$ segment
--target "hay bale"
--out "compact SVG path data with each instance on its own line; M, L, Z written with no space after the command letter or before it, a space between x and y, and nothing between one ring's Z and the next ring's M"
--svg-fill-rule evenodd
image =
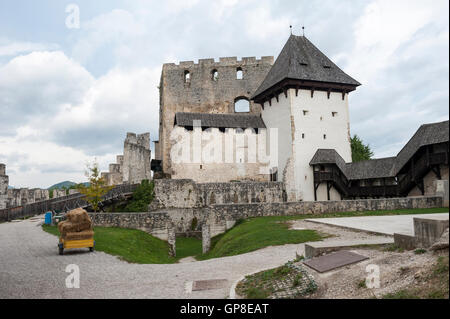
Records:
M89 230L93 229L92 228L92 223L91 221L87 221L79 223L73 223L69 221L63 221L58 224L58 228L59 232L63 235L67 233L75 232L79 232Z
M81 208L78 208L68 212L66 215L66 217L68 221L76 224L78 223L89 222L87 221L91 222L91 220L89 216L85 210Z
M63 239L66 240L84 240L93 238L94 234L95 233L91 230L86 230L88 231L74 232L70 232L63 235Z

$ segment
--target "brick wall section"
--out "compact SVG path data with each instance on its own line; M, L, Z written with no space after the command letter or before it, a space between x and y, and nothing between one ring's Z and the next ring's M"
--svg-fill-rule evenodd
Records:
M270 203L228 204L219 204L201 208L186 208L166 209L158 212L138 213L104 213L90 214L95 226L119 227L139 229L167 241L167 225L173 225L178 233L191 231L192 219L197 218L197 231L201 229L201 225L206 224L210 225L211 237L221 233L232 227L234 221L251 217L268 216L288 216L310 214L319 214L338 212L387 210L442 207L443 201L442 197L432 196L428 197L420 197L354 200L315 202L292 202Z

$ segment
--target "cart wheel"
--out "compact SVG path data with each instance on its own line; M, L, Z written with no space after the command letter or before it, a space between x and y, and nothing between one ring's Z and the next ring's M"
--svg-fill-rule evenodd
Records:
M89 247L89 251L92 252L94 251L94 247Z
M60 247L59 248L59 255L63 255L64 248Z

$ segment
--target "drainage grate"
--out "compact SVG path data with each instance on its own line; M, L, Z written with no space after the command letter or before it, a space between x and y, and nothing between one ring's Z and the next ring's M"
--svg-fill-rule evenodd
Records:
M192 291L208 290L215 289L225 288L227 284L227 280L225 279L214 279L212 280L205 280L195 281L193 282Z
M324 256L313 258L304 262L304 264L313 269L321 273L325 272L341 267L359 262L370 258L348 251L340 251L338 252L332 253Z

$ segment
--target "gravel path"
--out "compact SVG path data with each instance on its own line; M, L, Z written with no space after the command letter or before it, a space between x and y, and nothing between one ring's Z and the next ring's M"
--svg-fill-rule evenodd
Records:
M57 254L57 238L41 230L42 218L0 224L0 299L9 298L224 298L228 297L231 285L242 276L260 270L277 267L295 258L296 252L303 254L304 244L270 247L246 254L203 261L163 265L153 264L141 265L128 263L110 255L97 251L90 254L87 249L67 251L62 257ZM187 292L186 288L193 280L227 279L226 287L219 289ZM65 281L68 274L65 270L68 264L77 264L80 270L80 289L66 289Z

